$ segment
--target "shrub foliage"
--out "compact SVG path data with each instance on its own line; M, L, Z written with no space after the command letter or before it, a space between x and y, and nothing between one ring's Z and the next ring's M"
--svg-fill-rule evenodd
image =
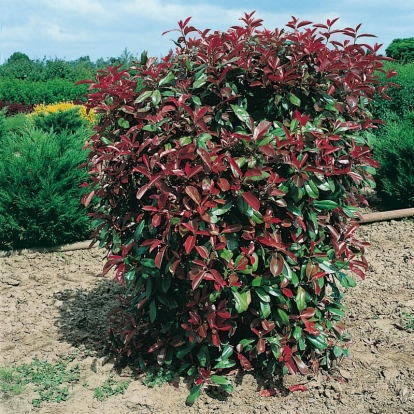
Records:
M356 281L344 271L350 269L363 278L367 263L364 257L365 244L356 238L358 204L366 202L359 194L362 187L373 184L371 173L378 164L371 159L366 132L380 121L371 119L370 106L374 93L385 95L388 85L378 85L374 72L382 70L384 58L376 55L379 46L359 45L358 29L333 30L334 20L321 25L293 18L285 30L268 31L252 13L241 19L245 24L222 32L200 31L189 25L189 19L179 22L177 49L159 62L142 54L140 62L129 70L109 68L88 81L92 90L87 105L102 116L90 141L89 167L93 183L88 195L84 196L85 205L96 195L100 200L100 210L92 214L95 239L109 251L104 273L115 267L118 282L126 285L128 290L121 307L113 312L112 342L120 354L137 357L142 365L151 359L161 365L178 363L195 375L195 385L187 402L192 403L203 383L210 380L230 390L228 380L216 373L236 365L249 369L305 373L346 354L344 313L339 286L352 287ZM332 40L334 33L339 33L345 41ZM136 90L141 80L144 88Z
M379 163L379 169L376 176L378 194L385 206L390 209L407 208L414 207L414 112L406 114L402 119L398 115L390 113L387 118L387 125L382 129L374 146L374 157Z
M86 169L78 169L78 165L85 162L87 155L82 148L90 132L87 128L81 129L74 133L64 131L58 134L29 126L15 133L6 132L0 135L0 156L2 160L0 164L0 249L13 249L31 247L43 247L83 240L90 234L90 224L87 214L80 201L85 189L79 187L87 177Z

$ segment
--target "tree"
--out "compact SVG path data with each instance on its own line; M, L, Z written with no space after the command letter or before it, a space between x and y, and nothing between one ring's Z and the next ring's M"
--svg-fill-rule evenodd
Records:
M409 38L399 39L394 39L391 43L386 49L386 55L391 58L397 60L402 63L414 62L414 37Z

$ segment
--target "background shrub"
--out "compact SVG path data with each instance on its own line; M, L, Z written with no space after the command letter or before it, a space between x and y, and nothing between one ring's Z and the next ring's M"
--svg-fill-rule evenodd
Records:
M85 100L86 88L84 85L75 85L72 80L58 79L54 79L46 82L4 78L0 78L0 99L10 102L24 102L27 104L37 104L42 103L47 104L52 103L56 103L64 101L80 101Z
M392 113L387 115L387 124L381 131L375 143L374 150L374 157L379 163L380 167L377 173L377 192L383 204L390 209L407 208L414 207L414 112L408 113L402 118L397 115Z
M69 132L75 132L79 129L91 126L95 123L95 116L92 110L87 114L84 106L74 104L70 102L62 102L56 104L42 105L44 104L34 106L34 111L30 114L29 118L37 128L47 131L53 130L54 132L59 133L65 130Z
M313 26L315 30L299 29L313 23L291 20L286 31L260 29L261 22L250 14L241 19L246 25L222 32L199 31L186 22L179 22L177 49L159 62L142 54L140 63L125 72L112 67L98 73L87 104L102 116L89 145L89 164L92 181L91 192L83 197L86 205L95 194L100 198L98 211L92 214L96 240L109 251L104 273L115 266L117 280L128 288L121 307L113 312L112 343L119 354L136 357L141 367L153 362L166 366L177 364L196 379L188 403L193 403L203 383L212 381L230 391L230 383L217 373L236 365L246 370L254 368L271 374L317 371L319 365L330 366L333 359L347 354L342 295L337 285L352 287L356 281L343 271L350 269L362 278L367 265L364 255L364 243L355 238L357 205L366 201L358 194L363 187L373 185L372 175L376 162L371 159L367 131L374 126L371 113L371 101L377 90L374 72L383 70L382 59L374 53L378 50L346 41L329 48L320 38L330 39L333 21ZM357 30L346 28L339 35L358 39ZM139 92L137 82L144 82ZM380 87L383 95L388 85Z
M86 210L79 201L85 190L78 186L88 178L85 170L77 167L85 161L87 154L82 148L90 133L89 129L79 128L74 132L63 131L58 134L29 126L16 133L5 132L0 137L0 208L0 249L15 249L35 246L43 247L82 240L88 237L90 226Z
M394 39L386 49L386 54L393 59L398 61L402 63L414 62L414 37L410 37L412 38Z
M400 87L389 89L387 93L391 100L384 100L379 94L375 97L374 101L375 115L382 119L386 119L389 113L393 112L402 118L407 113L414 111L414 62L406 64L399 64L395 62L386 62L384 67L388 70L393 70L397 75L393 78L393 82ZM380 78L382 83L386 83L385 75L379 72L378 75Z

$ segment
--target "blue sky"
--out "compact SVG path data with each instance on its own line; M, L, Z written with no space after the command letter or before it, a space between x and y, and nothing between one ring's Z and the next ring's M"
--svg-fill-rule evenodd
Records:
M177 27L177 21L192 15L192 24L201 30L206 28L223 30L240 23L238 19L246 12L256 10L256 17L264 19L263 26L269 29L281 28L290 20L290 16L294 15L302 20L310 20L316 23L323 23L329 18L340 17L337 28L353 27L362 22L362 32L376 34L378 39L368 38L364 41L371 43L383 43L382 53L394 38L414 37L414 0L259 0L252 1L242 0L86 0L0 0L0 63L4 63L11 54L17 51L25 53L32 59L57 58L72 60L88 55L93 61L99 58L118 57L126 47L130 53L138 55L144 50L157 57L166 54L174 45L171 40L177 38L175 32L162 36L162 32Z

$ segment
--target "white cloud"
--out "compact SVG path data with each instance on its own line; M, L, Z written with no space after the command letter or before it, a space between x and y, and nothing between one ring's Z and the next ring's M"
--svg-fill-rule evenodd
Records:
M57 24L51 23L47 23L41 30L42 34L48 38L52 39L58 43L69 42L75 42L84 41L88 40L88 35L83 31L70 31L61 27Z

